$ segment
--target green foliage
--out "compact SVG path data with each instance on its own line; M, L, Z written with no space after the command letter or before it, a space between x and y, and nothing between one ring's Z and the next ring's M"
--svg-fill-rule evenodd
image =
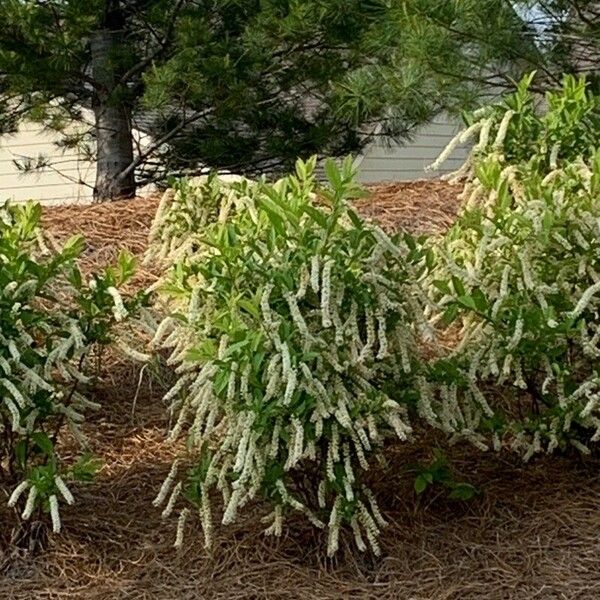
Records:
M0 4L0 131L13 129L22 118L29 118L60 134L60 146L92 154L99 128L89 126L89 117L81 107L118 108L157 142L134 158L139 181L158 181L170 174L196 172L205 166L245 173L282 172L292 167L297 156L323 155L339 156L360 150L376 132L401 139L443 109L461 110L479 94L483 71L497 64L504 74L512 73L513 49L532 46L521 35L522 20L501 0L465 0L458 2L383 0L307 0L300 2L237 0L210 2L203 0L147 0L143 2L63 0L4 0ZM109 35L112 50L104 57L94 56L90 43L101 35ZM23 161L23 169L46 168L48 159ZM125 137L132 132L122 130L127 120L113 123Z
M5 204L0 210L0 481L6 487L20 481L9 499L10 507L20 503L24 492L29 490L22 517L27 520L39 509L50 511L54 530L59 532L58 496L70 504L74 499L64 480L88 480L96 469L94 461L87 458L62 458L59 447L67 430L85 448L85 439L81 430L87 411L99 408L97 404L84 397L80 391L90 383L85 363L93 348L111 343L115 323L123 319L144 301L145 294L122 298L116 288L129 280L133 270L133 258L124 253L119 258L117 267L105 269L86 282L75 263L84 248L84 240L76 235L59 248L49 250L39 227L41 207L35 204L15 205Z
M572 161L578 158L589 159L598 143L597 133L600 128L600 96L592 93L585 79L566 76L561 88L547 92L544 100L545 108L541 109L539 100L531 90L533 73L520 82L514 94L509 95L498 105L482 110L484 114L479 122L483 131L488 130L488 136L495 139L495 148L500 155L499 159L509 164L525 162L540 172L547 172L555 167L558 161ZM496 158L488 144L480 144L480 149L484 156ZM503 119L506 119L507 126L497 139Z
M465 377L457 389L469 388L472 400L470 410L480 414L477 422L483 431L491 432L498 448L504 440L527 458L538 452L572 444L583 452L589 452L589 442L600 440L600 416L597 405L600 398L599 344L600 286L600 154L596 147L599 132L598 99L585 91L585 82L566 77L562 91L550 95L544 112L534 112L525 84L506 103L508 113L495 108L480 121L480 141L472 157L472 169L465 189L468 203L438 250L440 262L432 278L432 289L448 321L461 320L463 337L455 356L464 366ZM458 403L454 401L455 415L450 419L453 425L461 421ZM506 137L492 135L508 122Z
M306 158L315 152L322 156L338 156L358 151L370 140L376 126L379 133L405 139L413 128L432 119L441 108L458 110L474 100L482 87L472 82L490 61L482 60L479 67L468 53L482 49L466 32L456 35L450 28L456 26L474 30L481 23L512 22L512 28L504 28L502 38L508 47L520 19L497 0L444 3L428 0L418 2L342 0L283 3L276 1L256 3L240 0L217 9L223 16L212 21L190 17L177 40L177 53L145 76L147 90L143 100L147 106L164 108L184 104L206 116L192 124L160 156L175 172L201 161L205 165L248 174L289 171L298 156ZM463 74L466 67L473 79L448 76L448 70ZM482 4L486 5L487 22L482 17ZM503 71L512 71L504 62Z
M466 501L470 500L478 494L479 490L474 486L466 482L457 481L452 471L449 461L443 452L436 448L433 451L433 458L430 462L417 465L415 469L416 473L414 480L414 489L417 494L422 494L432 487L441 487L448 493L448 497L453 500Z
M191 469L179 477L176 463L154 504L162 504L171 493L163 514L169 515L182 496L200 509L207 545L211 540L214 487L222 496L225 525L235 520L237 512L252 499L261 498L271 505L267 533L281 535L284 516L297 510L318 527L329 528L329 555L337 551L340 526L350 524L359 550L367 548L363 536L378 553L377 535L384 522L362 476L389 436L406 440L411 431L410 416L416 405L419 362L414 338L426 324L423 317L423 293L416 283L426 258L409 235L390 238L377 227L363 222L347 203L362 193L353 180L351 161L326 164L329 186L319 187L314 180L315 159L296 164L296 173L274 183L241 181L220 184L214 179L195 189L180 185L177 202L164 205L152 230L164 232L159 244L171 248L170 269L160 288L173 313L157 329L153 344L172 349L167 364L173 365L180 378L166 396L175 420L171 438L185 434ZM217 199L223 200L219 218L203 227L190 227L185 234L171 226L186 208L188 199L201 196L201 205L213 207ZM181 544L188 508L182 509L177 544Z

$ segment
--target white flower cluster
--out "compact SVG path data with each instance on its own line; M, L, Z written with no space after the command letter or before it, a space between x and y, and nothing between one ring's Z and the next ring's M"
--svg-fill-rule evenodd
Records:
M24 520L30 519L35 509L37 499L39 494L36 486L25 480L18 485L13 491L9 499L7 504L10 508L15 507L24 492L28 491L26 502L21 518ZM48 499L49 503L51 519L54 533L60 533L61 529L61 523L59 511L58 499L55 494L51 494ZM55 485L57 489L61 494L66 502L70 505L74 503L73 495L60 476L55 476Z
M329 529L328 554L336 553L341 526L348 525L360 550L379 552L377 537L384 522L372 492L361 482L361 474L370 467L369 456L380 449L384 438L391 435L406 441L411 432L407 408L402 402L402 388L413 386L416 355L413 324L425 326L422 307L423 293L418 290L412 264L407 261L408 250L376 228L364 224L364 233L334 212L347 210L343 204L328 210L312 202L313 179L299 181L291 178L270 185L263 183L254 188L252 200L236 187L237 199L225 194L223 201L238 208L224 223L216 222L201 232L209 251L196 240L196 249L187 256L176 253L170 288L186 289L185 294L165 295L171 312L188 316L186 320L167 317L158 327L151 345L171 351L167 363L175 366L180 378L164 398L175 416L171 439L186 431L192 466L190 476L200 513L207 546L211 543L213 510L210 489L219 490L223 505L223 525L233 522L241 509L254 499L269 498L274 505L266 521L268 534L281 535L285 516L293 511L302 514L316 527ZM176 461L155 502L157 506L166 503L164 517L181 504L180 488L187 474L179 472ZM397 379L396 361L403 364L394 399L383 391L381 382ZM181 509L176 545L181 544L188 508ZM314 495L297 484L301 479L314 485ZM311 210L321 213L314 219Z
M77 359L89 349L77 322L64 317L65 329L69 336L55 339L53 346L38 346L34 348L35 340L24 330L14 332L11 338L8 330L0 334L0 411L6 411L12 434L17 439L34 435L40 430L40 423L48 419L50 414L56 419L62 420L75 439L85 444L85 438L81 429L87 410L98 409L99 405L87 399L76 390L76 384L88 380L76 365ZM39 491L25 480L16 487L9 501L9 506L14 506L24 491L30 489L22 519L29 519L35 509ZM53 529L56 533L60 531L60 519L58 515L58 500L53 494L49 499ZM67 503L72 504L73 497L61 478L56 476L56 487ZM72 390L66 395L63 391L68 384ZM36 354L37 360L32 363L31 352ZM3 427L0 425L0 435L4 435ZM4 301L0 293L0 305ZM53 317L59 318L56 310Z
M60 339L48 353L42 348L37 348L36 353L44 353L43 361L38 361L31 367L26 362L26 356L31 350L33 339L24 331L19 332L15 338L11 339L0 333L0 353L5 349L5 355L0 354L0 389L3 389L2 400L11 417L11 426L13 431L20 434L29 434L35 430L40 412L34 396L42 390L49 395L53 413L66 415L68 424L76 438L83 437L78 425L83 421L83 417L78 411L92 407L95 405L75 391L65 404L65 398L59 388L55 387L55 373L62 377L62 384L88 380L73 364L71 358L67 358L67 353L71 352L74 357L80 356L88 349L77 322L71 321L69 325L70 336Z
M163 194L149 232L149 244L145 262L167 265L175 261L179 256L195 252L195 243L203 227L215 220L225 220L230 212L239 206L248 204L246 196L251 194L250 182L241 177L229 175L210 175L188 180L181 180L176 183L174 188L167 189ZM246 190L239 194L238 190Z

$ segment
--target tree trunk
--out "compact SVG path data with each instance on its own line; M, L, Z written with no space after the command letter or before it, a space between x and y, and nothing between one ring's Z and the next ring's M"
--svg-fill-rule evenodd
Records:
M124 170L134 161L131 125L131 106L122 98L126 95L118 82L118 70L115 65L115 57L122 39L122 27L98 30L90 41L92 75L96 84L96 92L92 106L95 117L95 131L97 143L97 170L94 191L94 200L99 201L134 197L136 191L134 171L123 176Z

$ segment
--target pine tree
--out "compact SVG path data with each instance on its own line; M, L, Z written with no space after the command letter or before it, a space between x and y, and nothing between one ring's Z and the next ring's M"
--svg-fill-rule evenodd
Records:
M226 168L244 173L278 171L288 167L297 157L315 153L337 155L358 151L375 133L401 139L441 110L467 107L480 89L485 70L494 62L505 76L512 75L514 52L507 51L521 46L522 19L502 0L468 0L452 2L437 0L263 0L1 0L0 13L0 129L10 130L22 119L31 119L60 134L63 147L87 148L97 164L96 199L133 197L138 184L163 180L167 174L193 173L204 167ZM144 120L152 142L138 149L132 136L132 125ZM72 123L87 126L83 133L73 134ZM85 123L91 109L93 123Z

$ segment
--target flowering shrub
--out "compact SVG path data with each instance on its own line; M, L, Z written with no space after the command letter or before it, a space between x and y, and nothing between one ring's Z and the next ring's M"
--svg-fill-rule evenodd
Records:
M66 429L85 448L85 439L81 430L87 412L99 407L80 392L91 381L86 373L86 360L93 347L110 343L112 327L137 308L145 296L122 297L117 288L129 278L134 270L132 258L122 253L116 269L108 268L85 282L74 262L85 246L81 237L74 237L57 249L49 250L39 227L41 209L39 205L6 205L0 211L0 484L13 487L7 504L12 507L20 506L22 520L27 520L40 510L50 513L54 532L60 532L59 499L70 504L75 501L66 481L89 478L93 472L93 462L85 458L63 459L59 447Z
M464 376L455 383L452 394L467 388L471 398L467 409L476 420L479 431L491 430L496 448L504 441L529 458L535 453L571 444L583 452L589 452L589 443L600 439L600 196L600 155L591 142L600 131L597 115L598 101L586 92L584 83L567 78L563 90L549 96L547 112L537 115L526 102L522 114L509 107L503 116L495 108L491 116L483 116L480 141L472 157L467 205L437 251L440 260L432 278L432 286L446 321L462 320L462 340L454 356L465 365ZM446 421L461 422L462 414L455 400ZM506 104L513 107L525 93L522 88ZM509 386L494 390L489 384ZM522 149L528 144L533 155Z
M179 379L165 397L174 415L173 440L185 432L189 454L175 462L154 503L165 506L163 516L169 516L181 499L199 508L207 546L211 544L215 489L222 497L224 525L234 521L239 510L256 497L270 502L266 533L280 536L286 513L298 511L317 527L328 529L328 554L336 553L341 525L350 525L359 549L379 550L377 536L385 522L362 475L370 466L370 458L390 435L406 440L410 433L409 413L415 403L415 378L418 372L414 326L427 327L423 317L423 293L414 281L425 257L410 238L390 238L377 227L363 223L346 202L359 194L349 160L339 170L333 162L327 165L330 187L318 188L313 175L315 161L297 163L296 174L274 183L241 181L219 185L215 178L192 193L204 206L220 199L219 218L203 227L190 223L183 236L178 232L169 237L169 224L177 221L173 211L188 210L187 186L178 188L179 206L163 205L152 231L167 231L161 240L174 262L162 285L160 295L168 300L172 313L161 323L151 344L171 351L167 363L176 367ZM175 545L181 545L189 508L182 506ZM184 464L191 464L186 473L180 472Z

